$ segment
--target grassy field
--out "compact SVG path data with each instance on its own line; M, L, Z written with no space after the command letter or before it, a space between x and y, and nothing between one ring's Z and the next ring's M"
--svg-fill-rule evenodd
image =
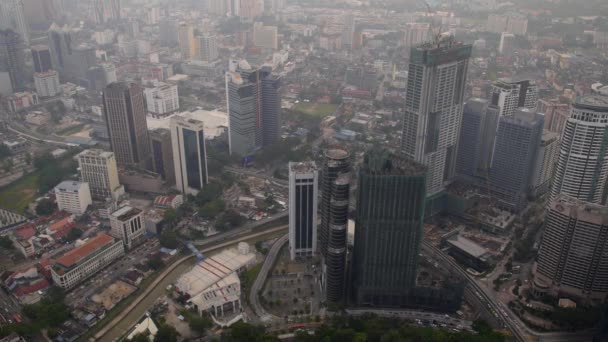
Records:
M336 109L338 105L330 104L310 103L306 103L302 102L295 105L293 108L294 111L298 111L314 117L325 117L333 113Z
M38 172L34 172L23 177L11 184L0 190L0 208L3 208L19 212L24 213L29 203L33 201L37 193L39 173Z

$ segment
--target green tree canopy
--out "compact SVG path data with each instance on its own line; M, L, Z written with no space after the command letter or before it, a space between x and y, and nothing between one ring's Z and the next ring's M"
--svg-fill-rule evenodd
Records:
M46 216L52 214L57 208L56 204L51 200L46 198L41 200L40 200L37 205L35 210L37 215L42 216Z

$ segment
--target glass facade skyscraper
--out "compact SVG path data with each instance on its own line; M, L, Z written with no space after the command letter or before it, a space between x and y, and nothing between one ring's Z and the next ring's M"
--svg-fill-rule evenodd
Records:
M183 193L196 195L208 182L208 178L206 149L204 133L204 125L202 121L176 116L171 119L171 128L176 187Z
M425 206L427 173L426 167L419 163L392 155L385 151L375 151L367 152L359 173L357 207L354 247L352 262L353 290L353 299L358 306L401 306L408 302L411 291L415 288L418 259L422 237Z

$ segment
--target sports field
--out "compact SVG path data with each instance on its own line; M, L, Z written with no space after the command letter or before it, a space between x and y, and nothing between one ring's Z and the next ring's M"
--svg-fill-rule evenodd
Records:
M313 103L307 103L303 102L295 105L293 108L294 111L298 111L314 117L325 117L331 114L336 110L337 106L333 104Z

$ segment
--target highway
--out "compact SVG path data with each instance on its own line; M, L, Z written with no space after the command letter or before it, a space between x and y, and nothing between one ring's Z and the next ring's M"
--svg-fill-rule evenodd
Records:
M260 319L263 322L267 322L276 317L266 312L259 301L259 293L263 287L269 272L270 272L281 249L288 241L289 235L287 234L277 240L272 246L253 285L250 290L249 301L255 313Z
M248 223L239 228L234 229L223 233L220 233L204 239L192 241L195 246L201 246L220 241L223 241L241 234L251 232L258 227L275 221L283 218L288 217L288 211L287 210L258 221Z
M425 240L422 245L422 250L429 256L434 257L444 265L448 265L450 270L458 272L467 282L467 287L465 291L472 291L482 304L483 302L487 307L500 322L505 327L511 331L517 341L523 341L560 342L565 341L579 342L591 341L593 334L592 332L576 333L566 333L562 332L542 333L534 331L524 323L503 303L495 300L493 296L486 287L480 286L475 279L464 270L461 266L440 250L436 248Z
M241 168L230 167L226 166L225 169L226 171L231 172L237 174L248 175L246 176L261 178L270 182L278 186L287 187L289 185L288 181L279 179L269 176L262 172L259 173L249 169Z
M173 264L166 270L138 297L123 311L94 336L95 340L108 342L117 340L127 332L145 313L154 303L159 298L165 294L165 288L190 268L194 260L194 255L190 255L179 260ZM247 233L240 236L224 242L218 243L219 239L213 242L209 242L201 251L204 255L224 248L232 246L240 242L279 232L285 230L287 226L267 228L261 231Z

